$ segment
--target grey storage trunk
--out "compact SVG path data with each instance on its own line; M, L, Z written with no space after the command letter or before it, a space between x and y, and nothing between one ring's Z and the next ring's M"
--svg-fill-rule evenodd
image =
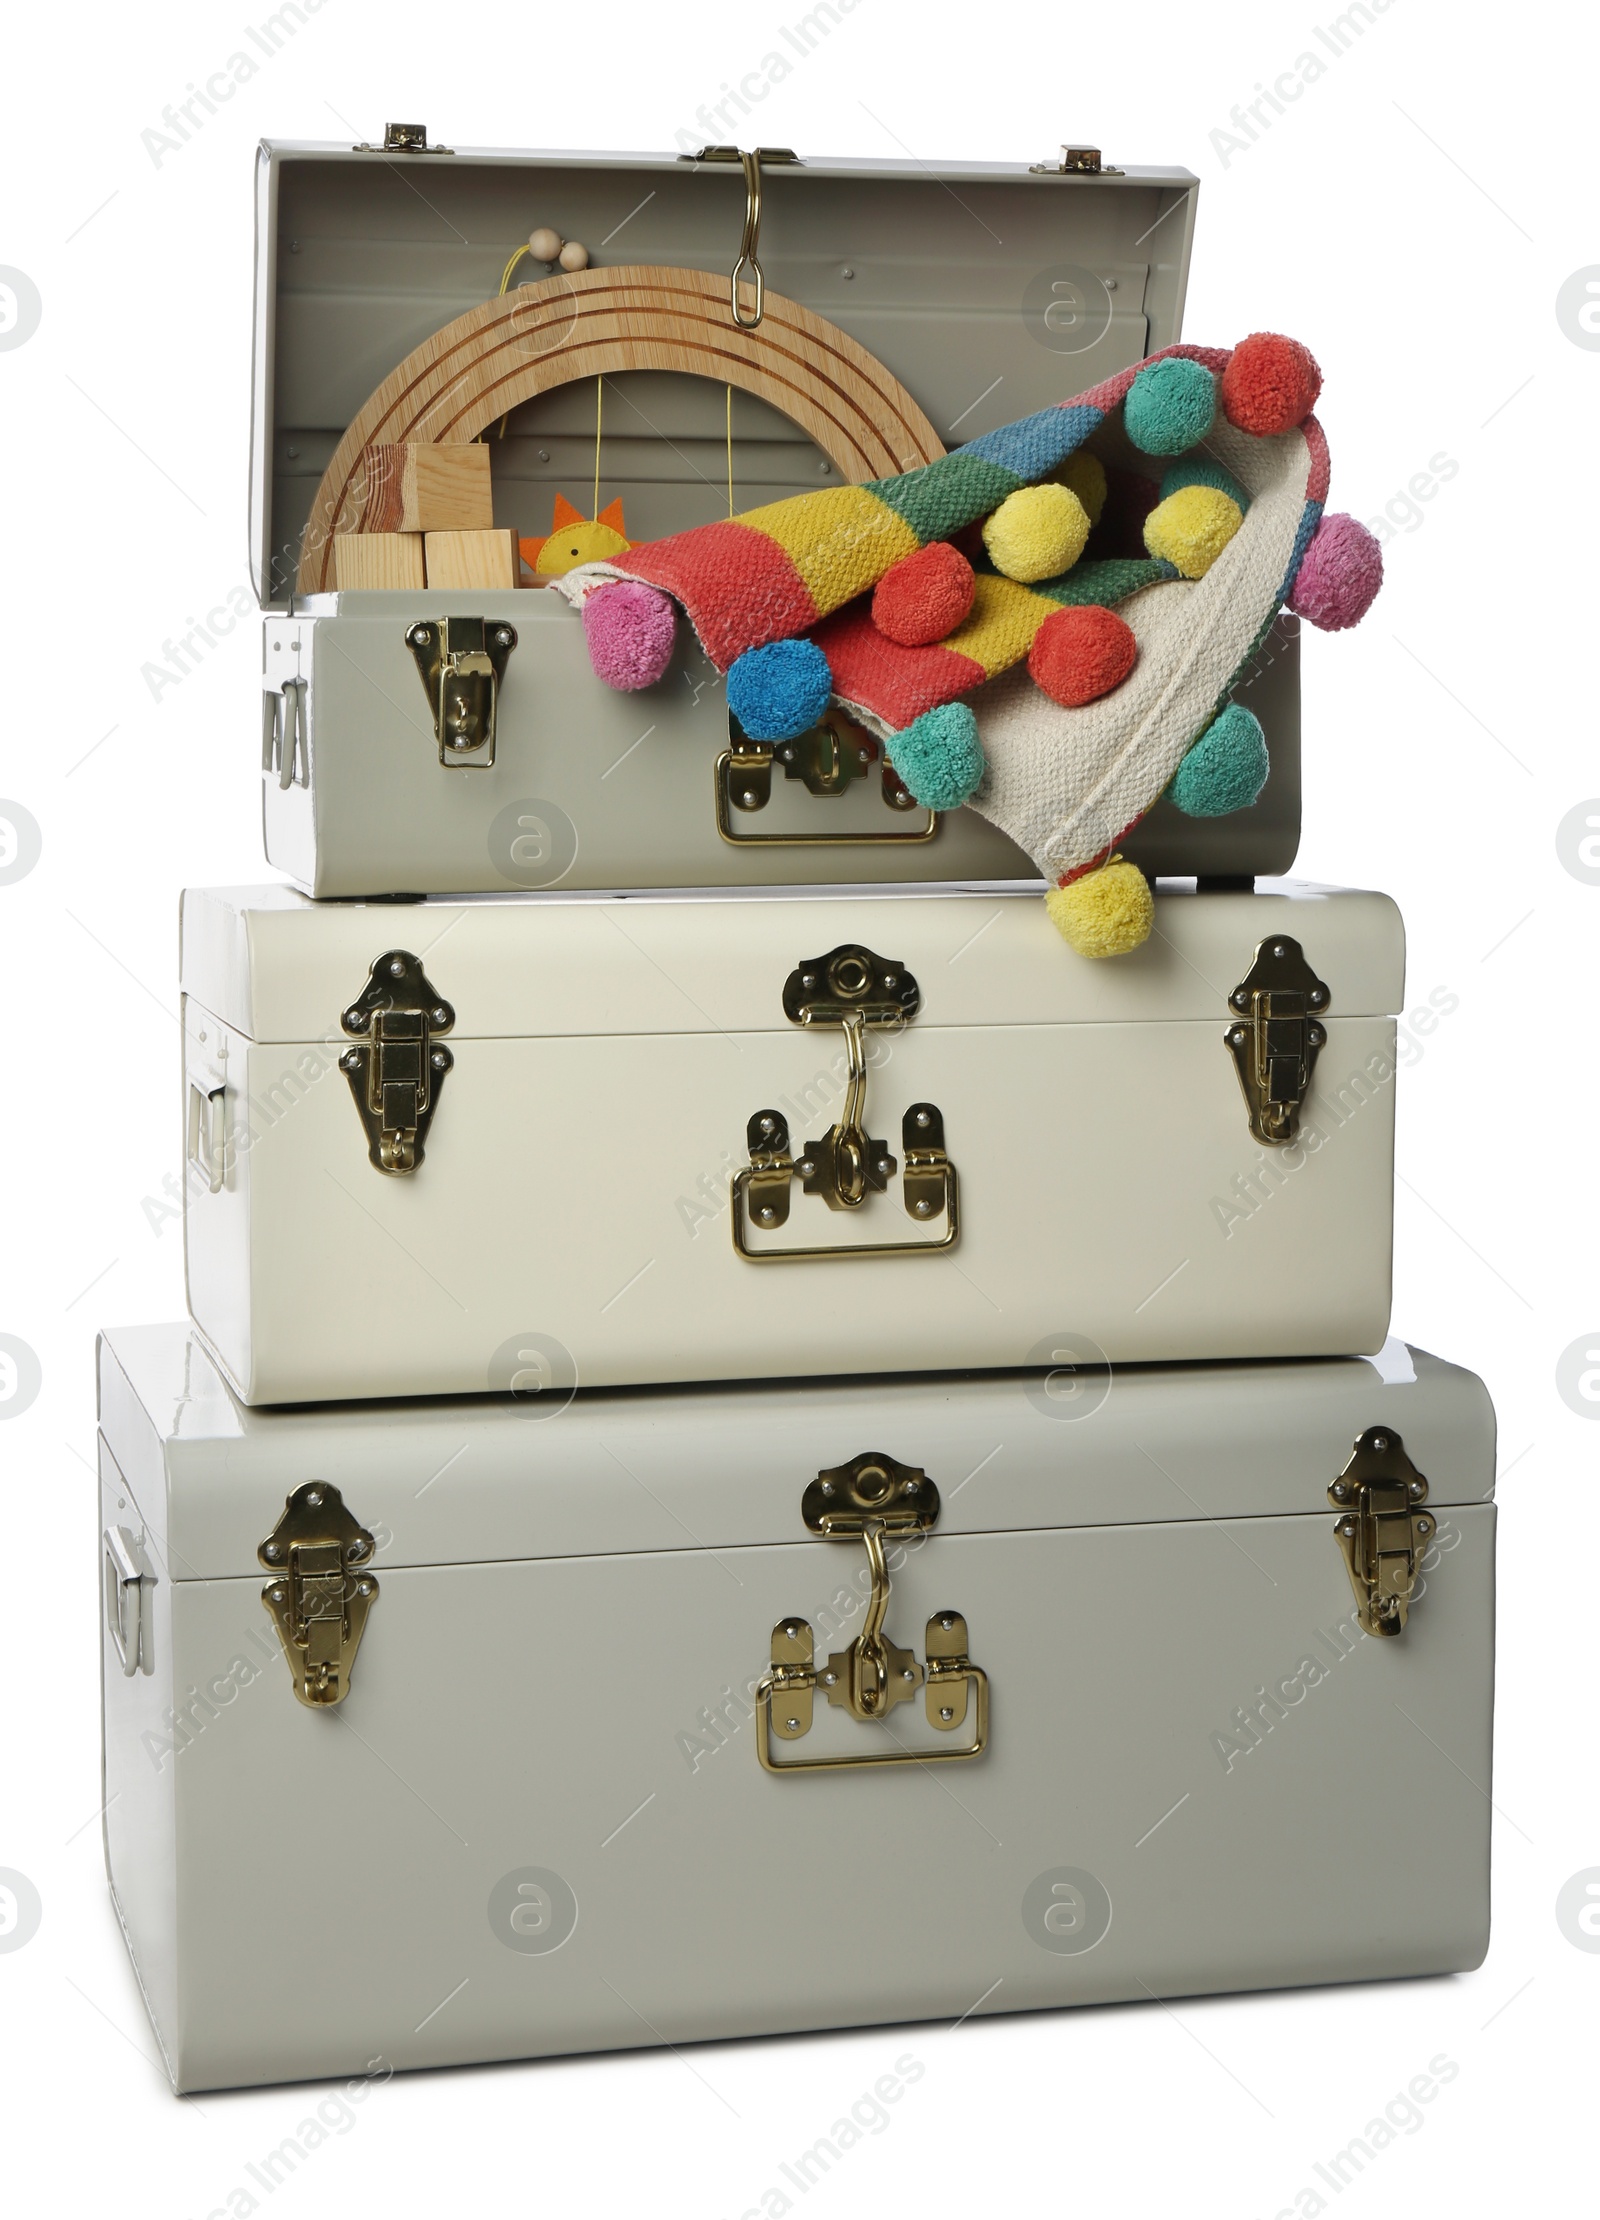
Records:
M730 725L720 678L686 628L668 677L640 694L618 694L593 677L576 614L548 590L294 593L301 537L318 483L346 427L382 379L443 324L495 294L508 254L539 224L586 242L596 261L729 271L738 253L746 190L738 164L623 156L467 152L406 155L323 145L266 144L259 159L252 482L252 563L263 608L263 811L268 860L317 896L593 888L1034 879L1032 861L969 809L935 820L888 806L878 768L822 795L796 775L775 775L766 806L746 814L725 763ZM903 381L948 447L1066 397L1179 337L1198 185L1184 169L1136 168L1073 176L1017 163L940 165L804 159L764 169L761 258L769 286L838 325ZM634 370L608 381L599 499L622 498L630 538L652 538L724 515L728 504L724 391L688 375ZM1288 871L1299 840L1298 628L1283 620L1240 691L1266 732L1272 773L1256 805L1227 819L1191 820L1161 801L1124 846L1149 875L1245 878ZM530 536L548 532L557 491L588 508L596 463L594 380L558 387L516 408L491 446L496 523ZM494 763L445 766L407 631L419 618L508 621L519 636L499 682ZM840 479L802 429L753 394L732 394L736 506L743 509Z
M1487 1945L1493 1630L1493 1412L1473 1376L1391 1342L1380 1358L639 1392L256 1412L241 1408L188 1328L118 1330L100 1341L106 1848L112 1887L163 2056L179 2091L799 2030L1465 1970ZM924 1518L882 1516L889 1658L910 1700L867 1720L841 1702L874 1587L861 1518L823 1536L821 1500L871 1502L884 1474ZM1365 1634L1340 1532L1386 1594L1416 1582L1394 1638ZM344 1520L330 1571L305 1521ZM342 1703L295 1700L320 1670Z

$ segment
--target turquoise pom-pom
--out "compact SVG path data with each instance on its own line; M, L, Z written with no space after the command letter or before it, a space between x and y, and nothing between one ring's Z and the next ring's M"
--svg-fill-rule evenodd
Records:
M1233 501L1243 515L1249 508L1249 498L1236 479L1220 465L1202 457L1184 458L1168 466L1160 481L1160 498L1164 501L1173 493L1189 485L1201 484L1220 491Z
M1211 429L1215 412L1215 379L1202 364L1180 356L1165 356L1141 370L1129 389L1123 406L1124 427L1132 444L1151 455L1178 455L1204 438Z
M727 671L727 701L747 736L764 742L794 738L812 728L827 709L832 689L832 674L824 652L808 639L782 640L744 652Z
M974 713L965 702L956 702L933 707L891 737L888 748L893 768L921 807L934 811L949 811L964 803L980 783L987 765Z
M1224 816L1252 805L1265 785L1270 763L1261 724L1252 712L1238 703L1228 703L1187 752L1168 788L1169 797L1183 814L1200 818Z

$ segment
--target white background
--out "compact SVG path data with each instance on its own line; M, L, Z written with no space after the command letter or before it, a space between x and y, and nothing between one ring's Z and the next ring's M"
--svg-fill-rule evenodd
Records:
M1593 181L1594 40L1572 15L1392 2L1252 144L1220 148L1231 110L1311 51L1334 6L925 7L861 0L761 109L759 137L817 153L1041 159L1070 132L1124 160L1185 162L1203 179L1185 337L1221 346L1262 325L1303 335L1323 363L1335 507L1392 519L1385 595L1359 633L1306 639L1306 875L1393 892L1410 926L1410 1008L1441 988L1460 1000L1400 1076L1396 1329L1485 1375L1502 1417L1503 1506L1494 1943L1482 1971L1447 1981L1038 2016L392 2081L270 2201L287 2211L493 2209L740 2216L898 2055L914 2053L924 2077L805 2204L834 2213L1075 2209L1263 2217L1331 2205L1472 2213L1551 2202L1569 2168L1587 2182L1599 1963L1557 1929L1557 1889L1600 1859L1593 1711L1593 1424L1557 1393L1561 1353L1600 1334L1593 1122L1596 887L1563 865L1557 825L1600 790L1591 672L1599 359L1557 323L1558 288L1600 255ZM261 880L254 622L154 704L140 667L244 579L253 148L260 135L344 141L417 116L451 144L661 149L805 11L744 6L543 8L329 0L189 143L154 164L140 134L241 45L246 13L169 0L160 9L26 10L9 32L0 257L39 287L41 325L1 357L8 666L0 728L0 789L43 828L38 868L0 891L5 1019L1 1327L38 1353L43 1391L0 1430L1 1865L28 1874L44 1903L38 1935L0 1960L0 2168L62 2204L202 2220L313 2107L316 2089L173 2101L164 2085L103 1887L98 1822L92 1347L95 1326L182 1314L180 1235L144 1209L177 1167L176 912L182 884ZM1341 2194L1313 2171L1442 2053L1459 2073ZM1349 1780L1371 1812L1370 1856L1348 1885L1377 1902L1405 1847L1403 1778ZM813 1917L775 1854L774 1915ZM1459 467L1424 504L1405 495L1441 454Z

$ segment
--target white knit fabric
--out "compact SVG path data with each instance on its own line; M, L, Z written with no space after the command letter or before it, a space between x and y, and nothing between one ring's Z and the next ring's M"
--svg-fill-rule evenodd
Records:
M1037 687L1022 664L967 697L977 717L989 769L969 804L1028 852L1052 881L1093 862L1158 798L1248 653L1277 600L1304 512L1311 457L1300 430L1265 439L1237 432L1220 414L1202 449L1236 478L1251 499L1243 526L1201 580L1165 582L1145 589L1117 607L1138 640L1138 661L1122 687L1084 708L1062 709Z

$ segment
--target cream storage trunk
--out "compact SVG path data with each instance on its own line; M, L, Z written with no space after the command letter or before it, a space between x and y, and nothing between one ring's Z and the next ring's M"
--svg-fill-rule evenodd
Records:
M743 334L731 322L730 275L743 238L747 184L738 160L424 151L403 147L267 144L259 156L252 494L253 573L264 622L262 796L268 859L314 895L1031 878L1033 865L970 810L935 819L902 807L871 737L835 719L754 776L731 729L720 674L690 643L655 687L618 695L592 676L579 620L558 595L533 587L339 586L339 544L366 516L365 437L347 437L373 392L417 357L368 426L377 442L482 439L494 526L531 538L550 533L556 499L594 506L597 375L606 377L598 463L601 513L620 500L629 539L655 538L727 513L730 440L737 507L901 470L1088 386L1180 337L1199 182L1179 167L1060 168L1061 156L973 166L764 156L760 179L763 324ZM1191 820L1161 801L1126 845L1147 873L1248 877L1292 867L1300 810L1298 652L1294 623L1279 624L1240 695L1262 720L1272 772L1257 804L1227 819ZM569 279L525 258L497 297L507 257L540 225L587 244L591 266ZM451 370L437 396L428 381L441 350ZM464 417L487 380L491 406Z
M169 2074L183 2090L862 2024L1456 1971L1478 1965L1487 1947L1493 1646L1493 1413L1473 1376L1391 1342L1378 1359L582 1395L542 1421L537 1398L255 1413L239 1406L188 1328L117 1330L100 1343L106 1841L111 1885Z
M1036 893L952 890L628 898L539 896L405 904L315 903L285 889L189 891L182 912L188 1163L185 1231L190 1311L249 1404L492 1391L541 1372L553 1387L1030 1364L1065 1346L1115 1361L1350 1354L1379 1347L1389 1318L1395 1025L1404 972L1400 919L1384 895L1286 885L1260 894L1158 892L1152 938L1133 955L1094 965L1065 948Z

